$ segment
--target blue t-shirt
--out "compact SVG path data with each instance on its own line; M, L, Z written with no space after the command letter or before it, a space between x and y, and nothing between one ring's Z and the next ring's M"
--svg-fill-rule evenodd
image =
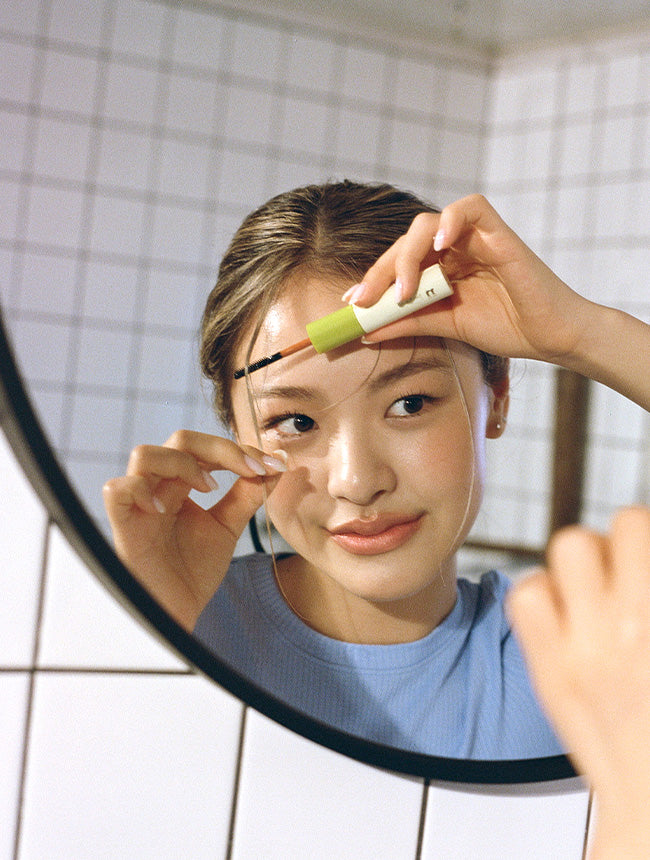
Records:
M194 632L203 643L232 668L263 689L302 712L351 734L411 751L441 756L476 759L516 759L557 755L565 752L549 725L530 686L524 661L504 614L504 596L510 584L508 579L495 571L484 574L478 584L460 578L457 583L458 598L450 614L428 635L416 641L391 645L354 644L333 639L311 629L288 607L275 582L270 555L256 554L234 559L222 584L200 616Z

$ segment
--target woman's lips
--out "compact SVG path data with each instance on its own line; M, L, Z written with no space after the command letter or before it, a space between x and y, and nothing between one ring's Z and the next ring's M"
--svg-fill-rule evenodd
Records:
M344 524L329 531L333 541L350 553L360 555L373 555L388 552L397 548L404 544L416 533L420 526L422 517L420 515L413 517L404 518L388 517L381 517L371 520L359 520Z

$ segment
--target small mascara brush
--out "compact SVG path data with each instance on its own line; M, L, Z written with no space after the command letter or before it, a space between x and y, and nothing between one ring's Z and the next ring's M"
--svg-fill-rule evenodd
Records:
M453 289L439 264L434 264L422 272L418 289L415 295L406 301L398 301L394 283L372 307L363 308L350 304L305 326L309 337L234 372L234 378L238 379L294 353L311 346L319 353L327 352L410 314L452 294Z
M251 373L292 354L313 345L309 337L302 340L271 355L258 360L234 372L234 378L237 379L244 377L247 373Z

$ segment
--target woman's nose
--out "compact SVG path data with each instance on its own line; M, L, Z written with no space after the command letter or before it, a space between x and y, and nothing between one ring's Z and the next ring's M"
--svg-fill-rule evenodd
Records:
M395 487L396 477L387 452L382 450L376 439L372 441L364 434L348 430L339 432L330 442L328 460L328 492L334 498L345 499L359 506L366 506L384 493L392 491Z

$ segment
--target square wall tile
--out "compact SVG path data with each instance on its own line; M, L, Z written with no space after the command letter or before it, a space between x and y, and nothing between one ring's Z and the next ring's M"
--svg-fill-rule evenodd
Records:
M351 44L346 49L343 64L343 79L342 94L345 98L376 104L381 104L385 97L385 84L388 72L387 66L388 62L386 54L382 51L364 48ZM395 81L396 63L391 68L391 79Z
M194 134L211 135L214 131L222 132L222 105L229 90L215 80L207 80L177 73L171 76L170 75L165 124L167 128Z
M34 34L38 31L39 15L40 7L36 4L27 5L19 0L13 0L13 2L5 2L0 5L0 28L6 30L11 33L18 33L28 35Z
M86 322L81 328L78 349L76 383L80 384L114 386L127 388L129 383L131 331L108 329L104 326Z
M324 860L347 858L375 860L381 857L409 860L415 857L423 788L422 782L365 765L306 740L253 711L248 711L234 837L233 860L257 860L261 857Z
M93 4L80 4L74 0L53 0L50 11L48 34L50 38L60 40L78 45L96 47L101 44L102 24L104 13L104 2L97 2Z
M141 362L137 382L140 389L152 392L186 394L189 389L188 383L190 373L198 364L196 349L196 342L194 336L179 335L166 337L151 334L143 336Z
M280 142L286 149L296 152L307 152L313 154L321 154L325 152L328 139L328 133L331 122L330 115L330 110L327 105L300 98L287 98L283 105L284 119Z
M157 105L157 91L158 75L156 71L146 68L141 68L113 60L109 67L105 104L105 116L111 119L124 120L147 125L153 122Z
M30 383L39 382L61 383L67 376L67 358L71 336L71 328L68 323L47 323L25 321L18 319L12 323L11 330L12 341L15 355L20 370Z
M123 425L129 405L124 391L116 388L112 394L100 394L73 392L68 405L69 413L69 435L67 447L87 455L98 454L113 451L121 438Z
M193 198L201 200L207 197L207 191L208 175L213 163L214 154L211 147L201 144L197 144L168 139L162 141L159 148L159 158L157 190L161 193L183 198Z
M14 103L29 103L33 68L35 56L35 50L30 47L4 41L2 49L2 60L0 64L0 92L4 94L5 98L9 96Z
M21 310L41 313L54 311L59 314L73 314L75 310L76 288L78 261L71 255L58 255L36 252L32 254L26 253L23 257L22 284L19 298Z
M264 89L231 85L228 89L226 99L225 116L219 118L219 131L231 140L247 143L268 144L280 109L277 95Z
M273 166L265 156L252 154L226 149L222 155L218 196L219 201L228 205L241 206L243 210L247 211L260 205L265 199L264 191L267 173ZM283 191L290 186L283 187Z
M192 272L184 273L162 269L155 270L152 266L149 277L149 287L147 291L143 315L149 326L159 325L168 328L183 329L193 335L198 335L201 313L209 292L213 285L211 277L204 282Z
M94 202L91 241L91 247L94 251L123 255L138 256L144 239L143 228L146 206L143 202L122 197L97 194Z
M152 156L152 141L147 135L133 132L103 129L101 133L96 178L100 185L145 191L150 179Z
M507 858L525 858L531 860L582 860L587 821L588 791L574 779L556 783L498 788L491 786L483 787L432 785L429 791L421 859L465 860L476 857L486 860L503 860Z
M388 155L388 167L399 170L416 171L438 170L440 165L436 162L431 164L430 151L431 141L437 137L438 133L432 133L428 122L395 119L391 125L391 137Z
M149 860L213 860L226 855L226 850L242 705L211 683L197 676L169 676L78 674L41 674L36 681L20 845L18 860L49 858Z
M484 118L485 109L487 102L487 73L480 71L468 71L461 68L453 68L448 74L448 80L446 84L446 113L451 114L457 119L474 123L478 126ZM440 87L439 73L436 73L436 86Z
M16 113L0 112L0 138L2 142L0 149L0 169L18 172L23 169L29 124L28 118Z
M69 111L87 116L91 115L94 109L98 71L98 61L92 58L73 55L51 49L46 53L46 59L41 98L42 105L49 108Z
M122 265L99 261L88 262L81 310L85 318L90 319L128 323L134 320L140 287L139 282L139 271L136 265Z
M39 647L39 665L43 667L76 668L186 670L186 665L147 631L99 581L72 549L59 530L53 527L51 532L42 626Z
M0 856L7 858L14 857L14 841L20 801L19 793L23 758L29 679L27 674L0 672L0 700L2 704L0 711L0 736L2 740L2 766L0 770L0 821L4 822L0 830Z
M474 133L457 132L446 128L442 134L442 141L438 151L438 156L433 166L434 171L447 178L463 179L474 183L478 186L478 177L482 144L478 134Z
M184 263L188 265L199 265L210 257L210 250L204 247L204 212L199 209L160 205L156 207L151 235L151 254L154 260L159 260Z
M0 503L0 576L3 598L0 604L0 666L32 666L33 659L47 517L43 506L22 471L4 435L0 429L0 471L3 491Z
M267 82L275 80L281 53L287 50L282 38L282 30L273 26L257 25L240 19L236 24L233 40L230 45L229 56L230 60L229 67L232 72L247 78L252 78Z
M447 89L449 82L449 72L444 68L440 68L434 62L414 59L410 57L402 57L398 63L393 98L397 104L408 106L409 110L418 111L429 115L442 113L445 104Z
M338 55L337 44L331 39L294 32L291 36L287 70L287 80L293 83L299 84L301 88L322 92L328 92L333 88L336 71L336 62Z
M158 57L161 51L167 18L172 13L171 9L163 5L145 0L113 0L112 4L115 9L114 16L112 47L116 51L149 57Z
M174 32L172 55L177 62L216 71L219 67L224 33L224 22L217 8L202 9L192 7L184 4L177 7L177 16ZM132 6L132 0L122 0L128 6Z
M377 161L381 127L381 118L376 111L352 108L342 108L338 115L337 131L336 154L339 159L360 163Z
M70 189L32 186L30 193L29 206L26 228L26 236L29 241L39 244L59 246L75 251L79 245L85 208L85 196L83 192Z

